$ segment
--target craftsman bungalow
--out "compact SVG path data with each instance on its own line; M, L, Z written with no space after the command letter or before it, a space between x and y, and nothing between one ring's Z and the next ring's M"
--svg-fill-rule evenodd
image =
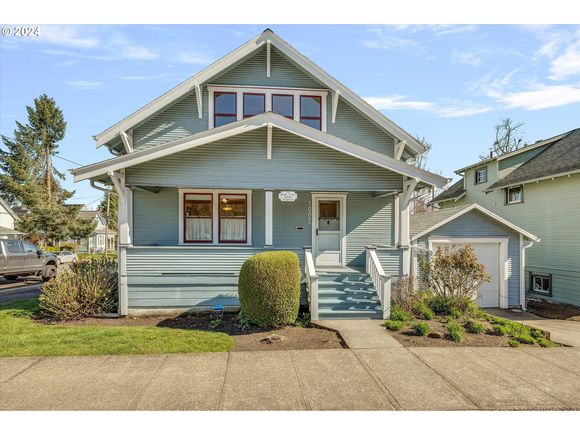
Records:
M237 275L245 259L264 250L292 250L299 255L304 272L304 286L313 318L349 316L388 316L390 278L410 273L411 264L409 200L415 189L441 187L447 182L444 178L411 165L414 158L426 150L421 143L268 29L261 34L95 137L97 147L106 146L115 157L73 171L75 181L91 180L92 186L113 185L119 196L119 226L120 314L153 310L209 308L218 303L226 307L237 307Z

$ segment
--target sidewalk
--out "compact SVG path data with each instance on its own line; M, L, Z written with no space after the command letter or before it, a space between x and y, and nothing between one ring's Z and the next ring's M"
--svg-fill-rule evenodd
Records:
M443 410L470 409L580 409L580 349L568 348L538 349L483 348L375 348L371 349L344 349L129 356L23 358L0 358L0 409L45 410L352 410L438 409Z
M491 308L484 310L490 314L510 320L520 322L539 329L550 332L551 339L556 342L567 346L580 347L580 322L543 318L530 313L518 312L502 309Z

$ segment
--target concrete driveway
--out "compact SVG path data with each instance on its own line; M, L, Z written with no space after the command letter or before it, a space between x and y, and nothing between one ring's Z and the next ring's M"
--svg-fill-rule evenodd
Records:
M7 410L222 410L420 410L497 409L580 409L580 350L574 348L534 349L486 348L372 348L368 349L345 349L136 356L23 358L0 358L0 409Z
M22 277L14 281L10 281L0 277L0 303L36 297L40 294L40 288L43 284L41 279L37 277Z

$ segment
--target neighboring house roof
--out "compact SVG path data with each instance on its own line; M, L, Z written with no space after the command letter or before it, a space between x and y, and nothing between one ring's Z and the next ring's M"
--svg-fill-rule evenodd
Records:
M580 127L560 137L544 150L492 185L486 190L487 192L499 189L542 180L543 179L580 172Z
M21 217L25 215L30 212L30 210L24 207L18 206L12 208L13 212L19 217Z
M195 134L160 145L138 151L72 170L75 182L96 177L122 169L216 141L222 139L268 126L272 126L326 146L335 150L403 175L416 179L428 185L440 187L446 184L447 180L440 176L366 148L271 112L261 114L209 130L205 130Z
M13 219L18 220L18 216L12 208L0 197L0 204L7 212L7 213L11 215Z
M523 229L515 225L509 221L495 214L483 207L477 204L471 204L462 206L454 207L437 211L411 215L410 221L410 236L412 241L417 239L454 220L472 210L476 210L509 227L535 242L540 242L539 238Z
M431 200L428 204L434 204L438 203L452 200L456 201L462 197L466 194L466 190L464 188L464 182L463 178L462 178L452 185L445 191L441 193Z
M24 233L17 231L13 229L8 228L1 226L0 227L0 235L20 235L24 234Z
M96 229L94 233L97 234L105 234L105 230L104 228L102 229ZM113 235L116 234L116 231L109 229L108 228L107 232L109 235Z
M343 98L355 108L367 116L381 128L406 144L417 153L425 152L425 147L412 136L356 94L294 48L268 28L262 33L212 64L197 74L191 77L122 120L104 131L94 136L98 147L107 143L133 127L149 118L157 112L208 81L220 73L230 68L267 44L272 45L307 73L311 75L334 92L338 92L339 97Z
M80 211L79 212L79 217L83 219L93 219L98 216L98 211L82 210Z

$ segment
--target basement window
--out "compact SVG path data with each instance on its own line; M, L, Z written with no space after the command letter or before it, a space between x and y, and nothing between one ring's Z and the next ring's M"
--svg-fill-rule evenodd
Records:
M530 271L530 292L535 293L542 294L548 296L552 296L552 275L536 274Z

